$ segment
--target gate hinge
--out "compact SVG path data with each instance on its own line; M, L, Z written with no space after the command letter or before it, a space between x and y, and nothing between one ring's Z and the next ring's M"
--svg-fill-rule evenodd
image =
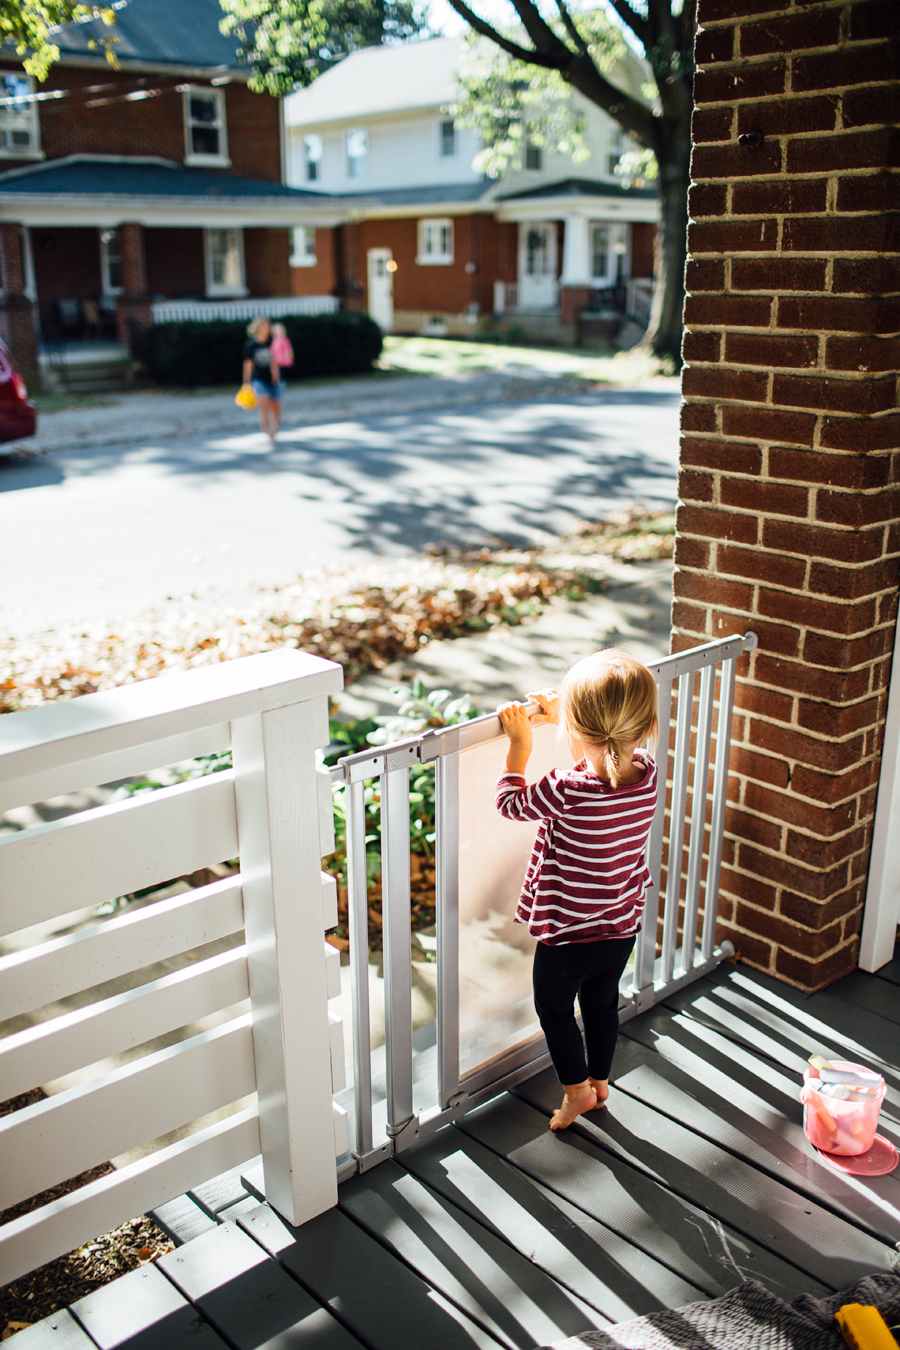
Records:
M387 1127L386 1132L393 1145L392 1151L396 1153L414 1143L419 1138L419 1116L413 1115L401 1125Z
M463 1104L468 1100L469 1096L468 1092L462 1091L451 1097L447 1100L446 1109L454 1109Z

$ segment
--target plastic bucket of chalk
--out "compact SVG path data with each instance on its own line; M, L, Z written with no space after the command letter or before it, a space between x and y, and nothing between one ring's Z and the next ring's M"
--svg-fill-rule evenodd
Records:
M842 1099L843 1093L832 1095L837 1085L823 1083L814 1069L806 1068L800 1095L804 1110L803 1125L806 1138L819 1150L832 1155L853 1156L868 1153L875 1141L880 1111L885 1093L885 1078L860 1065L843 1061L831 1061L831 1068L878 1079L869 1090L844 1089L848 1099Z

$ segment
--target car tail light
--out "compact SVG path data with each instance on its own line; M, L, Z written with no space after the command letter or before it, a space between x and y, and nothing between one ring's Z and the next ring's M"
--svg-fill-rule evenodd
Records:
M21 375L16 370L12 375L12 383L17 399L22 402L27 401L27 388Z

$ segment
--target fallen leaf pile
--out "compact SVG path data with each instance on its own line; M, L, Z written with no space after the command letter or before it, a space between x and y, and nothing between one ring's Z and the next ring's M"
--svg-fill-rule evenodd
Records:
M345 570L322 570L275 592L267 592L253 610L134 617L114 628L89 626L0 643L0 711L7 712L287 646L302 648L342 663L347 681L417 650L434 638L449 638L502 623L517 623L537 612L556 592L592 584L581 574L520 564L507 567L406 558Z
M346 682L419 650L433 639L444 639L529 619L556 595L576 595L604 588L603 557L640 558L671 556L673 535L666 519L632 510L599 524L589 524L558 547L573 553L593 556L582 566L555 566L550 551L535 550L521 555L483 549L474 555L435 551L430 556L379 560L350 568L327 568L306 574L290 585L261 592L259 601L238 611L139 614L114 626L84 625L0 642L0 714L290 645L342 663ZM662 519L663 529L649 528Z

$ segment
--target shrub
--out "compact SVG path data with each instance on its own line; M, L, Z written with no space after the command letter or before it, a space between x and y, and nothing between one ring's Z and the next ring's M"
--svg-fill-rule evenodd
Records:
M150 373L161 383L189 387L208 385L235 385L240 382L243 346L247 338L247 326L244 320L216 320L208 322L190 321L153 325L148 331ZM295 361L289 373L294 378L363 373L369 370L380 354L382 345L382 331L366 313L349 312L314 316L285 316L282 320L294 349Z

